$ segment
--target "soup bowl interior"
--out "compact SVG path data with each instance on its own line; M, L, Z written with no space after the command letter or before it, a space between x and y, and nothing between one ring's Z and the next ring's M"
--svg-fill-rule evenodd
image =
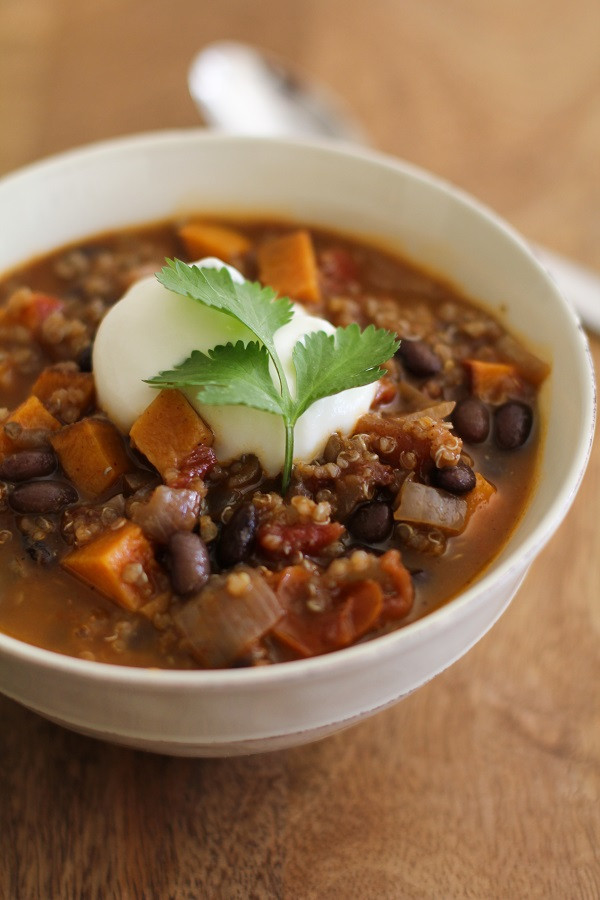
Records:
M589 455L594 423L594 386L587 344L574 314L524 243L505 223L471 198L430 175L401 162L362 150L266 139L223 137L196 130L137 136L77 150L27 168L0 181L0 274L44 252L107 230L198 212L295 220L359 237L400 254L446 280L499 317L513 333L552 365L552 373L542 389L541 404L545 420L542 458L532 500L503 550L476 582L439 610L395 632L323 657L252 669L184 672L134 669L69 658L0 635L0 691L49 718L86 734L145 749L183 755L223 755L275 749L317 739L391 704L423 684L465 653L491 626L513 597L531 562L564 518L581 480Z

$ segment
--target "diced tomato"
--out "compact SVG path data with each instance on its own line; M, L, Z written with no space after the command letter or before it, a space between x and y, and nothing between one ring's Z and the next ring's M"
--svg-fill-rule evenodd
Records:
M319 270L321 279L328 292L340 291L349 284L358 280L360 274L357 262L349 251L341 247L335 247L323 251L319 257Z
M310 591L311 573L302 566L297 565L284 568L276 578L276 594L285 611L283 616L273 629L273 634L298 656L307 657L323 652L318 649L321 645L318 631L310 627L310 621L306 621L308 612L305 608L306 601L311 597Z
M2 313L2 324L13 324L20 325L37 335L44 321L52 313L65 307L63 301L54 296L36 292L27 295L20 292L10 300Z
M379 562L380 568L388 583L384 585L384 602L382 614L383 621L391 621L403 618L411 610L414 600L414 588L411 576L408 570L404 565L398 550L389 550L381 556Z
M169 480L169 486L177 488L188 488L195 479L202 479L217 464L217 458L212 448L200 443L183 461L180 465L178 473L175 477Z
M63 301L56 297L39 293L34 293L32 297L32 302L28 307L27 315L29 327L33 330L41 325L50 314L65 307Z
M379 584L370 578L350 585L343 592L343 600L342 605L345 611L346 628L348 641L344 645L349 645L376 626L380 617L383 607L383 593ZM339 637L343 637L341 631Z
M344 526L336 522L330 523L315 523L281 524L275 523L262 525L258 533L258 542L265 553L272 557L284 558L297 552L301 552L307 555L317 554L330 544L340 538L344 531Z
M377 385L376 394L372 406L376 407L390 403L395 399L397 393L397 389L395 384L391 378L384 376L379 381Z
M281 574L276 594L286 611L272 632L282 643L300 657L309 657L349 646L377 625L383 608L383 593L379 584L371 579L355 582L345 586L338 597L332 598L328 607L321 611L312 609L310 601L316 598L311 573L301 566L287 567Z

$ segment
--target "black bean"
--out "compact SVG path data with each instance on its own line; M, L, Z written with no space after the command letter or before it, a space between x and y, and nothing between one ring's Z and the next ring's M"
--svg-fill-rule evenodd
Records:
M440 372L442 367L442 363L440 359L430 346L425 342L421 340L408 340L404 339L401 343L396 355L402 362L407 370L412 374L422 377L434 375Z
M210 563L208 551L205 543L195 532L179 531L172 535L168 544L170 564L171 580L176 593L183 595L199 591L206 583L210 575Z
M393 525L393 514L389 505L380 501L372 501L358 507L347 520L347 529L354 538L368 544L382 542L390 535Z
M494 420L495 428L495 440L500 449L511 450L521 447L526 441L530 434L533 422L533 413L531 408L525 403L518 401L509 401L496 409Z
M81 372L92 372L92 344L89 344L81 350L77 358L77 363Z
M18 450L31 449L48 449L50 445L50 436L51 432L46 428L23 428L16 420L5 424L3 428L4 433L8 436L13 444Z
M217 549L217 556L219 563L222 567L229 567L243 561L251 552L255 539L258 526L258 518L256 510L252 503L244 503L238 507L229 520L222 528Z
M30 513L43 514L59 512L70 504L76 502L78 498L77 492L73 486L64 482L48 480L49 481L34 481L19 485L10 493L9 504L14 510L20 513Z
M436 486L454 494L463 494L473 489L476 485L476 477L472 468L464 463L460 462L455 466L449 466L434 470L432 480Z
M27 450L10 455L0 462L0 479L15 482L23 481L41 477L51 474L56 469L56 457L54 451L49 449Z
M467 443L480 443L486 440L489 433L490 423L490 415L487 407L478 397L470 396L458 402L455 407L451 416L452 422L456 433Z

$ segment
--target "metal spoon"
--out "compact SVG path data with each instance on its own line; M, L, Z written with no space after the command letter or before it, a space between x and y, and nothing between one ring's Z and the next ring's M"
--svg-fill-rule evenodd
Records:
M340 100L296 71L292 72L280 59L238 42L225 41L208 45L193 60L189 71L188 82L190 93L207 125L218 130L240 134L325 138L361 144L368 144L365 133ZM532 249L566 298L570 300L584 325L600 335L600 276L586 268L546 248L532 244Z

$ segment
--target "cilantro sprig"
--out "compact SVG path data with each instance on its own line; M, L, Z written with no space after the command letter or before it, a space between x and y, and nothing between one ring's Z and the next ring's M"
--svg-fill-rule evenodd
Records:
M281 488L284 493L289 485L293 461L294 428L301 415L318 400L351 388L367 385L384 375L381 365L393 355L400 344L393 333L370 325L362 332L356 324L337 329L333 335L319 330L306 335L293 347L292 360L296 374L295 392L291 390L275 344L275 333L293 318L293 306L288 298L278 297L272 289L250 281L237 283L227 269L201 268L171 259L156 277L168 289L232 317L247 327L258 340L246 343L242 341L216 346L206 353L196 350L182 363L147 380L151 386L180 388L199 387L198 398L202 403L213 405L244 405L281 416L285 429L285 454ZM271 378L270 363L275 368L277 383Z

